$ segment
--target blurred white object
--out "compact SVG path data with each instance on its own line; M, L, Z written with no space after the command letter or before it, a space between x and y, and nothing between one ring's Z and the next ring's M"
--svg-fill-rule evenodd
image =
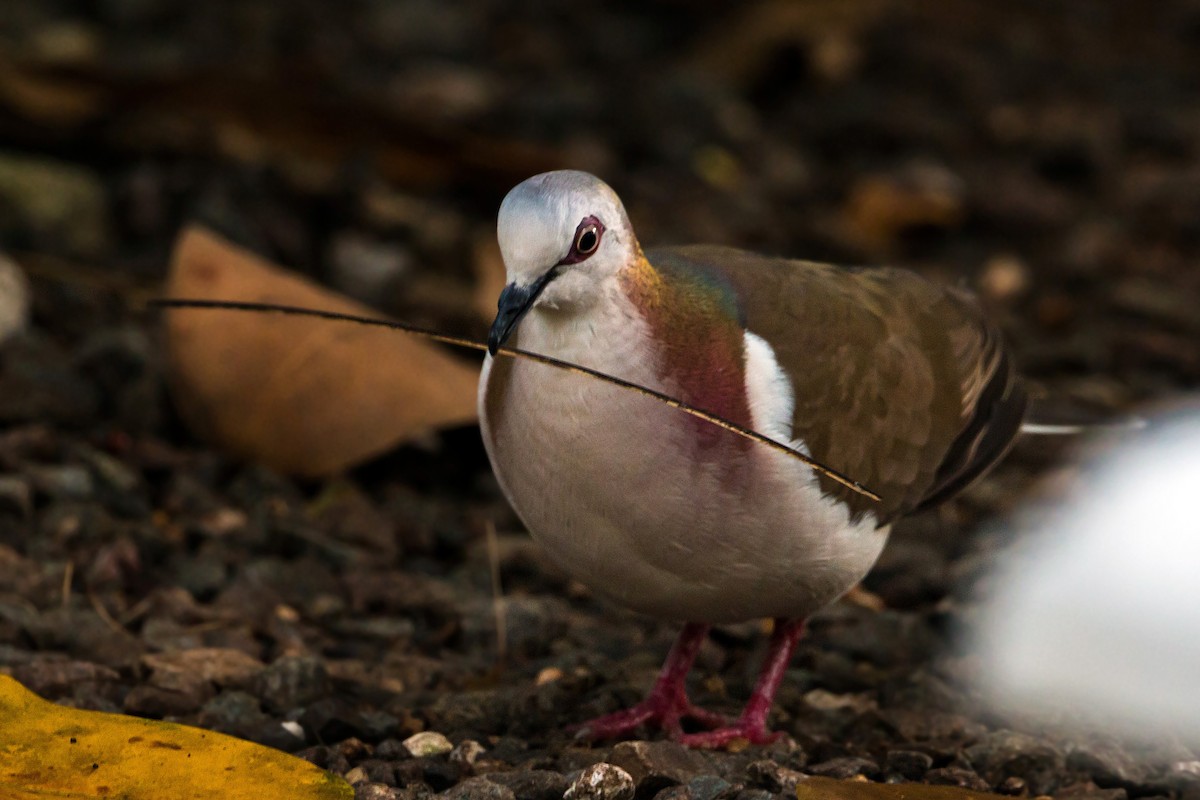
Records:
M1200 740L1200 467L1200 413L1152 421L1149 427L1109 454L1099 467L1084 477L1082 492L1068 505L1025 522L1031 539L996 582L996 595L982 618L978 641L987 690L1001 709L1032 715L1048 712L1147 738L1174 734Z
M31 293L28 281L19 266L5 256L0 255L0 344L28 327L31 302Z

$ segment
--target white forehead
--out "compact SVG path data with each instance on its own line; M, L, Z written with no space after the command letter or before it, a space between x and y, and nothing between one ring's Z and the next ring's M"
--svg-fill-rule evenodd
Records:
M543 273L569 252L578 225L587 216L596 216L609 231L622 231L629 226L623 206L615 192L605 183L591 174L579 171L563 170L536 175L515 186L503 200L498 214L497 232L501 252L511 277Z

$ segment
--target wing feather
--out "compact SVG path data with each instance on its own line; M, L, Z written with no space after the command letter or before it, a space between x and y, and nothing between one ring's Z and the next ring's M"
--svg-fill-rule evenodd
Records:
M655 250L647 255L657 268L720 271L734 288L746 328L769 342L796 392L792 436L803 440L815 458L863 483L883 496L880 505L823 478L821 488L847 502L856 517L873 512L880 525L950 498L988 470L1005 452L1020 428L1027 402L998 333L968 293L930 283L911 272L894 269L846 269L818 263L770 258L730 248L697 246Z

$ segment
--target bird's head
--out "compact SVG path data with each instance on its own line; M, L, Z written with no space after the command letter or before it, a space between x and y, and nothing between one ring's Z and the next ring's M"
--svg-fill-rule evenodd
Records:
M638 245L622 203L613 190L601 180L585 172L565 170L539 174L524 181L511 190L501 204L498 219L498 240L507 272L507 284L499 298L497 315L487 342L492 354L511 336L521 319L533 308L544 308L572 314L600 297L603 286L637 257Z

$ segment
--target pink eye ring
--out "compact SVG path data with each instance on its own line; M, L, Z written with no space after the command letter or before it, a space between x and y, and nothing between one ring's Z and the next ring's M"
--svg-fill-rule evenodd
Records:
M605 229L604 225L595 215L589 215L580 222L575 232L570 251L557 265L567 265L576 264L585 260L595 253L599 248Z

